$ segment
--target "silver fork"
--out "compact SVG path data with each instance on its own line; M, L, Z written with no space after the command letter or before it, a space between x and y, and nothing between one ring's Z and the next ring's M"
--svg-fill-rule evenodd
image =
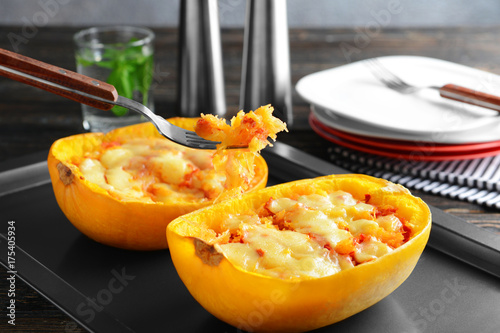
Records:
M166 120L162 117L155 114L148 108L142 104L130 99L120 96L118 96L116 101L111 101L99 98L93 98L101 101L124 107L128 109L139 113L143 115L151 121L157 129L159 133L172 141L187 147L198 149L216 149L216 145L221 142L210 141L202 138L192 131L190 131L174 125ZM230 148L242 148L240 147L227 147Z
M10 78L88 105L105 110L110 110L115 104L142 114L150 120L161 134L172 141L187 147L198 149L215 149L218 142L206 140L198 136L195 132L186 130L172 124L163 118L155 114L145 106L135 101L118 95L114 86L98 80L64 69L29 58L0 48L0 75ZM246 148L243 146L235 146L227 148Z
M453 84L447 84L441 87L435 86L429 86L421 87L409 84L385 67L378 58L372 58L364 61L364 62L374 76L382 83L389 88L404 94L411 94L423 89L433 89L438 90L441 97L454 100L473 105L495 110L500 112L500 97L498 96L488 94Z

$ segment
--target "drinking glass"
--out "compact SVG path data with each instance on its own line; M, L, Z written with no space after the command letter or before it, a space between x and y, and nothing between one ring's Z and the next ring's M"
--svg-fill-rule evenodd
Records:
M153 44L155 36L151 30L146 28L127 26L112 26L110 27L94 27L80 31L74 35L76 64L78 73L109 83L115 87L119 95L132 99L145 105L154 112L154 106L152 93L153 71L154 65L153 60L154 48ZM108 112L85 105L82 105L83 126L85 130L93 132L107 132L112 129L138 123L146 120L143 116L120 106L116 106Z

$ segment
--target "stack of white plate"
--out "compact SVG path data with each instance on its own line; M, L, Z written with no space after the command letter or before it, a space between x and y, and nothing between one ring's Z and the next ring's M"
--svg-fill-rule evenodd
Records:
M362 61L308 75L297 83L296 89L299 95L311 104L310 125L319 135L339 145L361 151L384 156L409 159L430 160L472 159L500 154L500 121L499 112L443 98L436 89L424 89L412 94L402 94L386 87L370 72L370 68ZM424 57L410 56L390 56L377 58L383 65L409 83L418 86L441 86L451 83L494 95L500 95L500 76L476 69L441 60Z

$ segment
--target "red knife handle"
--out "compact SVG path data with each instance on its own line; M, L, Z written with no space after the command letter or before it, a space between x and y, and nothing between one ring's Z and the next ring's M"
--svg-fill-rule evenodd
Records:
M113 101L117 100L118 94L114 86L99 80L49 64L0 48L0 65L56 84L94 96ZM0 75L50 92L102 110L109 110L115 105L95 100L90 97L85 96L43 83L0 68Z
M500 112L500 97L492 95L477 91L467 88L452 84L447 84L439 89L439 92L442 97L450 99L455 100L469 104L495 110Z

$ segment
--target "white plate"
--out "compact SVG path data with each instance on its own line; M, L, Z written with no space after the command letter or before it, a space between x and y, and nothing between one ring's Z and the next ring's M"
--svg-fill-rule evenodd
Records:
M391 131L391 130L369 125L369 124L357 121L350 118L341 116L317 106L312 105L311 110L319 121L329 127L349 133L353 134L381 139L385 139L428 142L443 144L459 144L487 142L500 140L500 123L494 123L479 129L467 131L467 136L462 133L444 132L436 132L429 135L410 132Z
M296 86L298 94L313 105L318 106L336 116L341 116L382 131L389 130L390 134L399 133L403 135L417 136L420 140L441 134L468 135L500 126L500 118L495 111L442 98L436 90L425 89L413 94L404 95L388 88L378 81L365 64L361 61L335 68L311 74L299 80ZM476 69L441 60L415 56L390 56L378 58L385 66L406 81L417 86L439 86L452 83L491 94L500 94L500 76ZM481 141L491 141L500 139L500 131L481 135ZM458 141L472 142L467 137ZM454 136L450 141L457 141Z

